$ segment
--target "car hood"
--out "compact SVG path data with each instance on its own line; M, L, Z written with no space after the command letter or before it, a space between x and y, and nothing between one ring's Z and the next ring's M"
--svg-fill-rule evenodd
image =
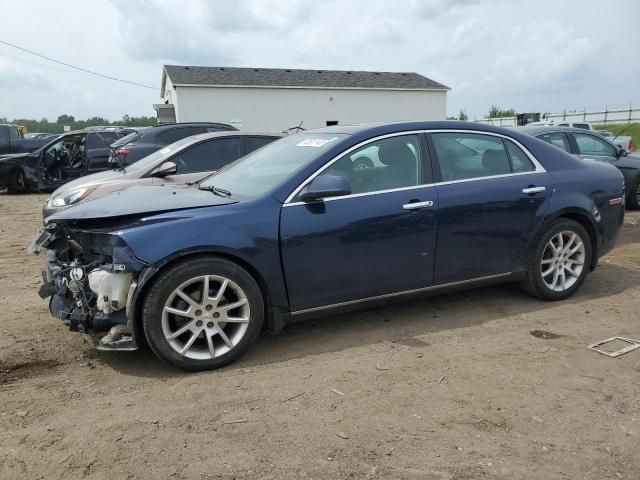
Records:
M37 156L32 153L17 153L15 154L8 154L0 155L0 162L4 161L13 160L17 160L28 157L32 157Z
M91 186L99 185L110 181L124 179L126 178L126 172L119 170L107 170L78 178L59 187L52 195L56 195L62 192L69 192L76 189Z
M96 199L84 202L53 214L46 219L46 223L72 223L90 220L103 220L126 216L144 216L164 212L237 203L234 199L220 196L208 191L200 190L195 187L182 185L177 186L169 185L140 185L117 191Z

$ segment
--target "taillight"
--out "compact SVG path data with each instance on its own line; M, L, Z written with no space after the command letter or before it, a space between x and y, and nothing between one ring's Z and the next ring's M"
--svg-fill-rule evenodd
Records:
M115 157L126 156L130 154L130 150L128 149L119 149L121 148L117 149L112 153L112 157Z

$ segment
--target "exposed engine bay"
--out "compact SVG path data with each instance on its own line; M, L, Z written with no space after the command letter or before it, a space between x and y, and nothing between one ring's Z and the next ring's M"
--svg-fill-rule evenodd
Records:
M46 265L43 274L43 283L38 293L43 299L50 298L49 308L52 315L62 320L71 330L87 333L94 333L107 331L116 327L109 338L113 343L115 331L121 333L115 336L115 340L130 348L103 348L107 349L136 349L127 316L128 301L132 299L137 284L134 279L144 265L134 258L129 249L117 235L50 224L41 230L30 246L30 253L37 254L44 249L46 250Z

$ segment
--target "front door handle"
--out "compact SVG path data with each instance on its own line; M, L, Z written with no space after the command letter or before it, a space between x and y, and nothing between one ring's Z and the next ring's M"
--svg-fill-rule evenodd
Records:
M546 187L542 186L540 187L528 187L523 189L522 192L526 194L534 194L538 193L543 192L546 190Z
M429 208L433 207L433 201L425 201L421 202L411 202L403 205L403 209L408 210L415 210L425 208Z

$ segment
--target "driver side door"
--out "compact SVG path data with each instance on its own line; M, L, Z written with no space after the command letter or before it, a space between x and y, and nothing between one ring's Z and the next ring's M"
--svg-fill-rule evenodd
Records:
M302 202L296 197L283 205L280 225L281 253L291 309L295 315L347 303L352 303L424 289L432 286L435 251L438 199L436 189L431 183L431 166L423 134L406 134L373 140L332 160L317 175L330 175L343 177L351 185L351 194L310 202ZM370 160L368 168L361 168L364 155Z

